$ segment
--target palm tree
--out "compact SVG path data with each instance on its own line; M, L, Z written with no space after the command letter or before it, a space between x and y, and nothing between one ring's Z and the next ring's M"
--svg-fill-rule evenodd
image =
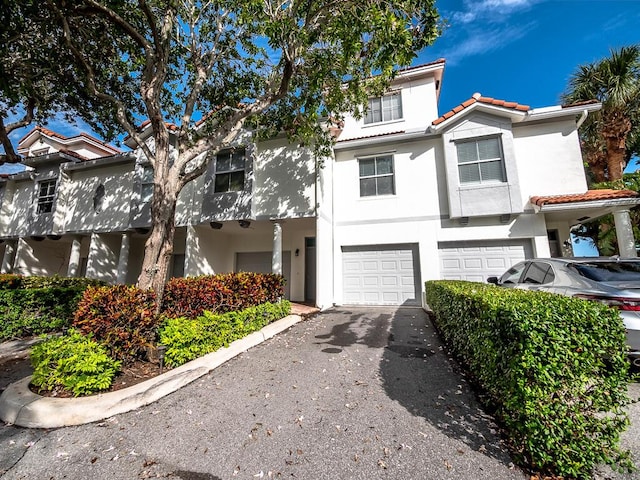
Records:
M561 97L564 104L573 104L596 99L603 104L602 109L589 117L582 127L580 134L585 159L596 182L621 180L624 168L634 152L628 150L627 146L637 147L640 129L640 46L634 45L611 51L610 56L593 63L579 66L576 72L571 76L568 89ZM627 143L633 138L632 144Z

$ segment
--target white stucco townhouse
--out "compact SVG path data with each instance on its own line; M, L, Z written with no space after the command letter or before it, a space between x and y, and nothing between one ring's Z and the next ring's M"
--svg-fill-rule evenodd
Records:
M325 159L321 168L309 152L278 138L257 144L247 132L233 149L219 154L204 175L185 187L179 198L176 239L171 274L177 277L245 270L265 272L280 268L287 279L287 297L295 301L310 301L323 308L336 304L422 304L424 281L437 278L485 280L526 257L570 256L570 227L614 211L621 243L629 255L636 254L627 210L640 202L634 191L588 191L576 128L587 115L601 107L598 103L532 109L524 105L476 95L439 117L437 105L445 62L441 60L400 71L386 95L370 99L367 117L360 120L347 116L337 136L333 158ZM141 152L123 153L87 135L67 139L39 126L20 140L19 150L31 170L1 179L0 247L3 273L85 275L115 283L134 283L140 272L145 241L149 228L150 171Z

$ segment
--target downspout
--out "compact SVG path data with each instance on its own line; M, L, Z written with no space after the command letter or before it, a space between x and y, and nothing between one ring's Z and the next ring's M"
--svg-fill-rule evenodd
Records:
M581 115L576 124L576 129L579 129L586 119L588 115L588 110L585 109L581 114Z

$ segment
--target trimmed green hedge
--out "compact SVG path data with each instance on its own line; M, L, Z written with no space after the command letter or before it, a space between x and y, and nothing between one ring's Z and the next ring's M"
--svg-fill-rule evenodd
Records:
M160 344L168 346L165 355L165 361L167 365L173 367L181 365L189 361L227 346L232 342L262 328L268 324L284 317L290 313L290 302L284 300L278 303L266 303L240 311L217 314L206 311L200 316L194 319L190 319L183 317L166 319L161 327L159 332Z
M83 293L88 286L104 284L100 281L84 278L75 278L26 276L3 274L0 278L0 341L66 330L71 325L77 305Z
M29 289L52 288L81 288L85 289L89 286L98 286L105 285L104 281L82 277L74 277L46 276L27 276L12 274L0 274L0 290L11 289Z
M623 407L629 402L627 387L629 378L624 325L617 311L599 303L547 293L502 288L485 284L457 281L432 281L426 283L427 302L435 314L435 322L450 349L467 367L488 396L511 440L514 454L519 462L540 472L579 478L590 478L595 465L606 463L618 468L629 469L633 468L628 452L621 451L618 444L621 432L630 424Z

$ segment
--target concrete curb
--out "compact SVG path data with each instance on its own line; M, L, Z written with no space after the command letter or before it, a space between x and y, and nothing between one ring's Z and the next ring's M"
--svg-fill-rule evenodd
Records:
M90 423L101 420L145 406L181 388L238 355L289 328L302 320L300 315L290 315L282 319L266 326L262 329L232 343L226 347L206 355L151 379L118 391L78 398L59 398L43 397L32 392L29 388L31 377L27 377L8 386L0 397L0 419L9 424L31 428L53 428Z

